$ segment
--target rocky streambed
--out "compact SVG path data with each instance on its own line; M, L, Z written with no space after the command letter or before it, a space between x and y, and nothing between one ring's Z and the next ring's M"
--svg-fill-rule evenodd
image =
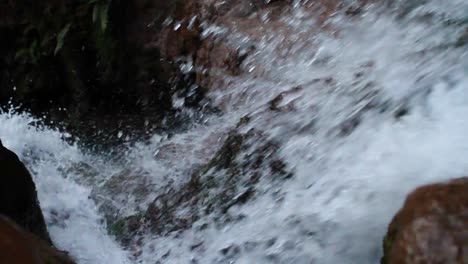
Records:
M67 258L66 250L77 263L379 263L466 263L466 254L466 178L452 180L467 175L466 151L467 113L467 4L462 1L350 1L104 1L51 1L32 5L18 0L1 3L0 34L11 41L1 43L0 100L4 110L0 116L0 139L26 164L38 189L38 197L54 246L47 245L49 239L33 230L7 210L0 212L17 223L2 219L3 231L26 242L17 246L24 252L46 252ZM14 189L6 185L2 193L29 194L28 204L38 212L34 188L29 181ZM27 215L31 215L26 207L1 201ZM46 230L39 217L33 221ZM23 232L30 231L39 239Z

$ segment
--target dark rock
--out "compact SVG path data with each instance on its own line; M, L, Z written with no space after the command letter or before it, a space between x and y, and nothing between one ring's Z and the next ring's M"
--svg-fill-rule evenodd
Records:
M468 263L468 178L465 177L445 183L436 184L424 186L417 189L409 195L403 207L394 218L390 224L383 243L384 255L380 263L387 264L423 264L450 263L457 264Z
M291 89L281 93L269 102L269 109L273 111L290 111L294 109L294 105L293 102L289 102L286 104L282 105L283 102L285 98L286 97L292 94L295 94L303 90L301 87L295 87Z
M339 129L340 127L339 135L341 136L345 136L349 135L358 127L361 122L361 115L354 115L341 124L340 123Z
M109 233L115 237L119 241L120 241L123 246L128 246L135 237L138 232L143 231L144 226L144 219L142 214L130 216L116 221L109 226Z
M233 221L243 218L245 216L231 216L230 209L235 206L241 206L255 198L257 184L263 175L274 184L279 184L290 177L291 173L287 168L286 164L277 157L279 146L276 142L269 140L260 132L254 131L243 133L234 130L229 133L224 143L215 154L211 160L194 172L189 182L178 188L167 187L165 193L155 198L145 213L145 219L152 232L162 235L172 232L191 228L193 223L205 215L213 215L218 223ZM247 119L242 119L237 129L248 123Z
M201 247L202 247L204 242L202 241L195 243L190 246L190 250L193 251Z
M247 202L250 198L254 196L255 192L255 191L254 187L251 186L244 191L239 194L233 198L232 199L231 201L226 204L222 210L222 212L226 212L233 206L237 204L243 204Z
M135 171L129 170L124 170L110 177L103 185L95 186L92 190L90 197L95 201L103 214L108 224L116 222L122 214L122 205L126 204L132 208L138 210L140 205L143 205L147 196L155 189L155 185L151 181L151 175L144 171L139 170ZM129 201L128 197L132 197L132 201Z
M0 215L0 263L11 264L74 264L75 262L70 258L66 252L63 252L46 243L42 240L27 232L24 232L21 228L4 216Z
M409 108L407 106L403 106L397 109L396 110L393 114L394 118L398 120L405 116L409 114Z
M187 229L205 213L225 211L235 204L241 204L247 202L254 193L252 187L242 191L235 191L235 181L229 184L219 181L211 175L204 175L209 170L223 170L238 165L232 162L238 154L233 147L242 144L242 136L233 134L210 162L195 171L190 181L176 189L171 186L161 186L159 191L163 190L142 214L126 217L119 217L119 212L111 203L119 200L121 194L124 198L128 192L137 197L142 193L142 198L147 196L147 190L153 188L145 180L145 175L140 175L141 171L137 173L123 172L112 177L99 189L94 190L92 195L106 216L110 232L125 248L132 248L133 243L137 243L139 235L149 230L155 234L162 235ZM111 200L102 202L99 197L103 192L111 196ZM226 197L221 200L217 201L217 196ZM171 146L167 146L167 151L171 151ZM159 157L164 154L158 153ZM222 187L218 191L217 187ZM208 194L213 191L213 195Z
M1 182L0 187L0 214L7 216L27 231L32 233L45 241L49 244L53 244L49 236L37 196L35 185L30 174L24 165L19 159L16 154L6 148L0 143L0 166L1 170L0 175Z
M239 254L241 250L239 246L234 244L232 244L220 250L220 253L223 255L227 257L234 257Z
M455 44L456 47L462 47L468 44L468 28L467 26L461 35L460 35ZM468 25L468 22L467 23Z
M346 9L345 14L349 16L356 16L362 13L363 12L362 7L358 6L351 6Z

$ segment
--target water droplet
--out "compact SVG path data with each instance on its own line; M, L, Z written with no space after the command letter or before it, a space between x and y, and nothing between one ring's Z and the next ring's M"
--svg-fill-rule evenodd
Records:
M181 22L177 22L174 26L174 31L176 31L181 28L182 25Z

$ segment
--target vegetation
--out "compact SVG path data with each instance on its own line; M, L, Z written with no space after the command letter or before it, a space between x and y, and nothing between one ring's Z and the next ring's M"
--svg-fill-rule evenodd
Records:
M66 129L70 132L88 133L82 124L87 122L92 133L99 127L117 129L122 120L136 120L132 127L143 125L149 117L153 123L157 123L173 111L171 99L177 89L185 89L187 80L179 77L180 73L179 68L176 64L163 58L158 47L143 42L145 32L141 28L128 26L139 23L135 14L135 3L131 1L106 0L54 1L31 1L21 0L0 4L0 8L6 15L0 17L0 34L7 40L0 44L0 107L8 108L10 103L41 117L45 116L53 123L66 122ZM132 38L137 35L138 42ZM128 118L130 114L136 118Z

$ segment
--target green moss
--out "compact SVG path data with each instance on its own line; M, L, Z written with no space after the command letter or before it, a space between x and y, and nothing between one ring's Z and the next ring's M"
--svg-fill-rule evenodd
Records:
M108 233L116 237L116 239L123 243L124 245L130 241L133 236L139 229L144 219L144 213L141 212L134 215L119 219L113 223L108 226Z
M203 175L207 173L212 169L228 169L236 157L241 148L242 144L244 140L244 136L232 130L225 142L210 161L199 168L196 174ZM219 186L219 181L212 177L206 180L205 185L214 187Z
M209 189L219 187L221 183L220 179L217 178L213 176L209 176L204 180L203 187Z
M114 236L119 237L125 232L126 226L126 219L121 219L117 221L116 222L109 226L109 233Z
M244 140L244 136L233 131L229 135L224 144L216 154L212 160L207 164L207 169L214 167L218 169L229 168L232 163L241 149L242 144Z
M388 263L387 256L389 253L394 243L395 238L398 232L398 227L393 224L391 224L389 229L383 240L383 247L384 253L381 259L381 264L386 264Z
M391 237L388 235L386 235L384 239L384 246L386 250L390 250L392 246L393 241L393 237Z

